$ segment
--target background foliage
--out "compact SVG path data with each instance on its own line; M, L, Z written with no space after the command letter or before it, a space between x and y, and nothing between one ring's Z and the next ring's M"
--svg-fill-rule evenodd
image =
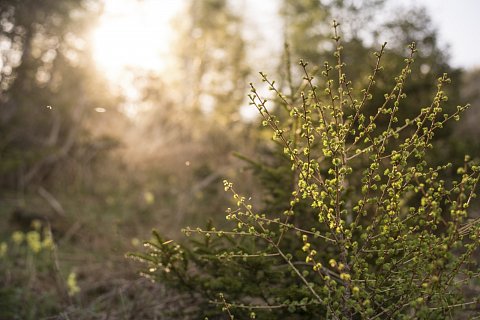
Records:
M311 74L319 77L324 60L333 65L330 24L334 17L342 21L344 56L355 91L365 87L375 62L371 55L388 36L396 39L387 46L384 71L378 74L375 91L368 112L373 112L391 85L392 75L401 73L408 44L415 40L418 51L399 114L400 118L411 118L422 107L428 106L436 91L436 79L447 71L453 83L444 90L449 99L444 112L455 112L457 104L473 103L458 126L447 126L436 135L435 147L430 159L432 166L451 161L453 169L463 164L463 153L478 158L478 72L454 69L449 64L445 49L439 46L435 29L422 11L398 12L394 21L377 21L387 1L281 1L278 18L284 23L278 40L288 43L280 54L265 61L251 58L256 45L246 18L235 2L225 0L185 1L184 9L175 22L177 33L173 45L173 71L166 75L136 71L134 84L140 95L135 103L140 111L133 119L124 109L130 97L113 89L93 61L90 35L102 10L102 1L29 1L7 0L0 3L0 218L0 304L0 318L34 319L44 317L95 319L107 316L141 318L169 317L182 306L195 317L199 309L216 314L217 308L187 291L173 291L136 277L138 266L124 258L124 252L138 250L139 240L156 227L163 236L160 242L180 238L179 230L186 225L204 225L210 218L217 226L224 224L224 209L232 206L230 196L223 191L222 180L226 177L234 183L239 194L252 194L251 205L269 212L282 212L290 207L291 189L297 182L281 146L271 140L271 133L261 126L262 118L247 118L241 109L248 105L249 81L256 78L253 72L269 65L268 78L277 80L276 86L292 104L301 104L302 70L295 66L300 58L308 61ZM227 282L236 288L247 283L232 275L233 270L243 270L245 278L255 275L252 281L283 279L282 273L261 273L268 263L247 260L248 269L219 269L223 274L214 281L208 278L208 270L218 267L218 261L195 258L198 252L190 256L207 278L200 284L220 288ZM289 126L295 125L283 110L281 98L267 94L273 104L272 113ZM222 245L212 238L195 244L200 252L221 252ZM303 294L302 289L292 290L290 301ZM260 82L255 87L262 93L267 90L267 84ZM455 169L445 171L446 178L455 176ZM478 216L478 209L472 204L472 216ZM301 210L311 211L308 205L300 203ZM389 123L379 121L378 128L385 128ZM254 285L244 289L256 294ZM217 301L219 296L207 296Z

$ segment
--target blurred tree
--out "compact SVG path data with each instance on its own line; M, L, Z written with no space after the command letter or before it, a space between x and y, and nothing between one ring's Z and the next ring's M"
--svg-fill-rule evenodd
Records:
M480 150L480 127L477 122L480 118L480 69L477 68L463 73L462 82L461 99L473 105L467 112L466 116L461 119L461 124L455 128L452 138L456 143L452 146L456 147L456 152L462 152L474 155L476 150Z
M240 139L245 142L249 134L249 125L242 120L240 109L246 98L249 70L245 58L246 53L242 17L236 13L234 5L239 5L231 1L221 0L195 1L189 0L175 21L175 27L178 32L173 44L173 63L168 76L149 74L139 75L140 90L143 94L140 100L146 106L145 111L137 118L138 131L129 137L138 150L142 150L128 159L136 158L140 167L149 173L147 179L153 190L168 201L163 202L162 210L171 217L174 211L174 225L178 227L189 221L208 216L213 217L218 212L222 212L226 201L220 182L226 176L232 160L231 153L235 148L234 141ZM247 143L241 143L246 149ZM228 130L230 135L224 134Z
M283 0L280 15L284 19L285 37L288 48L284 54L285 59L280 65L288 68L279 72L279 78L284 80L283 89L289 82L291 94L291 98L297 90L303 90L302 83L293 83L287 80L292 78L291 73L295 73L294 79L299 79L300 68L293 67L301 58L311 64L313 75L322 72L325 60L332 65L336 62L334 57L327 55L332 48L330 25L334 19L341 23L342 37L342 51L346 52L341 58L348 68L346 80L357 79L354 90L359 90L367 85L369 81L368 76L375 67L370 57L372 52L378 50L383 42L387 39L391 42L387 46L388 62L376 78L377 92L366 106L370 114L374 114L379 106L384 102L383 98L392 82L391 75L400 73L404 60L405 53L409 44L415 41L419 52L412 67L412 78L403 92L407 95L401 115L410 118L421 108L428 106L436 91L435 80L444 73L448 73L453 83L459 84L461 80L461 71L449 66L447 50L439 45L437 31L425 9L421 7L409 8L397 7L385 0L366 0L362 1L342 0L325 1L309 0L295 1ZM451 128L441 131L441 136L437 143L441 145L434 157L452 157ZM450 100L444 111L450 111L461 103L459 85L445 88ZM383 11L387 5L394 13L391 18ZM287 103L294 104L300 102L287 99ZM323 84L321 78L317 84ZM380 122L380 126L388 125ZM285 103L278 100L279 104Z
M401 7L395 7L390 3L390 9L396 12L391 19L382 12L390 1L384 0L365 0L361 1L343 0L324 1L310 0L294 1L284 0L281 7L280 14L284 21L285 35L285 40L289 45L289 55L291 62L295 63L302 59L310 63L315 67L321 67L325 61L333 60L327 53L332 50L331 35L331 21L336 20L341 23L342 37L342 43L348 55L343 58L349 69L349 77L357 79L364 77L364 82L357 84L361 86L368 82L365 75L369 74L374 66L370 63L356 63L356 61L366 61L373 50L377 50L385 40L392 40L387 49L397 57L389 61L389 72L399 71L408 45L415 40L419 51L415 71L420 70L419 75L425 77L423 82L429 83L444 72L457 72L449 66L447 50L439 45L437 31L424 7L409 9ZM433 86L427 87L416 82L411 86L417 86L426 93L430 94ZM384 17L383 22L377 17ZM459 77L456 73L454 81Z
M178 59L179 82L184 96L183 104L193 109L194 113L201 112L212 115L218 125L230 124L241 120L239 110L247 91L247 78L249 74L249 68L245 62L245 42L242 35L242 17L234 12L233 3L226 0L217 0L197 1L189 0L186 6L186 15L177 21L179 36L175 46Z
M375 21L373 17L378 16L380 10L385 6L386 0L363 0L359 1L347 0L334 0L330 1L308 0L295 1L291 0L283 0L280 9L280 15L284 21L284 37L290 48L292 61L297 62L300 58L316 65L322 65L325 60L331 58L328 53L332 48L330 33L332 21L336 20L342 23L342 33L346 40L357 42L366 37L372 36L370 30Z
M96 73L87 40L89 28L94 25L94 17L100 13L101 3L94 1L24 1L9 0L0 2L0 37L2 61L0 75L0 130L2 134L0 140L0 179L2 187L16 187L22 189L33 181L42 181L79 148L86 143L90 143L90 147L97 148L99 144L94 147L84 124L87 118L95 118L98 110L107 110L113 107L115 101L109 94L105 83ZM64 169L60 176L69 176Z
M320 1L314 0L303 0L301 1L283 0L280 10L280 14L284 21L284 33L285 41L290 45L292 60L296 62L301 59L317 64L321 64L319 60L325 52L330 43L328 35L330 34L330 26L331 22L329 16L328 7Z

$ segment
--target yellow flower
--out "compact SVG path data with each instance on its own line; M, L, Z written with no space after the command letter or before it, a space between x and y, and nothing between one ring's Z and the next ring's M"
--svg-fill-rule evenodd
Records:
M75 272L70 272L69 276L68 274L67 283L68 293L71 297L72 296L76 294L80 291L80 289L77 283L76 274Z
M40 229L42 226L42 224L40 220L36 219L32 221L31 224L32 228L36 230L40 230Z
M40 234L36 231L31 231L27 233L26 238L27 243L29 247L34 253L38 253L42 248L42 242L41 244Z
M44 240L42 242L42 247L46 249L50 249L53 248L53 239L51 233L52 232L46 232L44 236Z
M6 242L2 242L1 244L0 242L0 258L2 258L6 255L8 248L7 244Z
M13 241L16 245L20 245L23 241L25 238L25 234L23 232L19 231L15 231L14 233L13 231L12 237L11 235Z

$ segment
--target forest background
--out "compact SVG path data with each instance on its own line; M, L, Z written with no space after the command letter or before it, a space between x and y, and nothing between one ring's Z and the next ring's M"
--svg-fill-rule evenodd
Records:
M149 237L151 229L156 228L168 239L181 240L180 229L187 225L204 226L208 220L223 224L225 208L232 202L223 189L222 180L226 178L235 183L239 192L253 195L253 204L269 200L252 167L252 160L273 165L278 161L274 145L246 98L251 80L268 96L268 91L257 76L257 71L265 71L285 90L292 92L302 83L289 83L289 77L300 78L297 63L301 57L312 65L320 65L332 55L331 24L334 18L341 22L346 64L352 77L366 82L372 67L371 53L387 40L387 76L400 70L409 44L415 40L419 51L408 91L407 107L400 112L413 113L430 100L435 90L435 79L447 71L454 82L448 93L452 107L469 102L472 106L456 126L447 127L437 139L436 158L454 161L466 153L478 158L480 147L480 69L466 70L453 66L446 47L439 42L439 35L426 10L420 7L400 7L386 0L277 1L279 28L269 39L251 24L253 12L246 11L242 1L212 0L201 1L185 0L172 23L168 54L164 59L162 72L134 67L118 75L98 66L94 37L104 6L103 1L3 0L0 6L0 220L0 318L36 319L42 317L101 319L105 316L151 318L177 305L178 295L138 277L138 265L124 258L126 252L140 250L141 240ZM132 55L134 43L125 43L122 52L103 52L105 60ZM167 41L166 37L152 38L147 41ZM266 55L260 48L275 48Z

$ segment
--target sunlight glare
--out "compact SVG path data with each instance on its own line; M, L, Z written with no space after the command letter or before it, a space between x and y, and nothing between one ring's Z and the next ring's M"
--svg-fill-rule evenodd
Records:
M102 71L106 72L106 76L113 81L126 69L160 70L165 67L165 61L168 56L168 46L173 32L169 23L179 9L182 1L166 0L161 1L151 0L126 0L122 1L114 0L106 0L104 13L100 19L98 27L94 30L93 39L94 59Z

